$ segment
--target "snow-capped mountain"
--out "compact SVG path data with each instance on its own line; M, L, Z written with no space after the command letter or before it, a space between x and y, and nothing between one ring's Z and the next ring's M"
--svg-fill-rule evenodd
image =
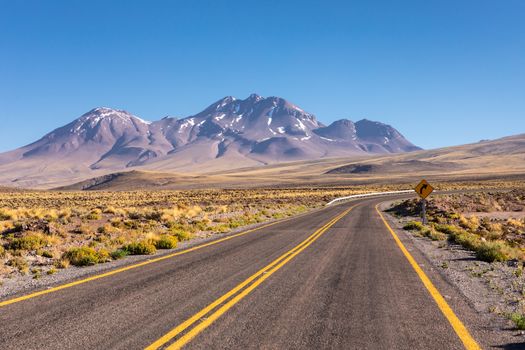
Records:
M153 122L147 122L125 111L102 107L93 109L70 123L51 132L32 144L0 155L0 171L4 171L3 183L15 181L30 186L42 177L77 177L93 171L112 171L135 167L158 170L182 172L231 168L285 161L313 159L327 157L404 152L418 149L392 127L381 123L364 120L354 123L349 120L340 120L326 126L317 121L316 117L284 99L277 97L263 98L255 93L242 100L229 96L212 104L200 113L180 119L169 117Z

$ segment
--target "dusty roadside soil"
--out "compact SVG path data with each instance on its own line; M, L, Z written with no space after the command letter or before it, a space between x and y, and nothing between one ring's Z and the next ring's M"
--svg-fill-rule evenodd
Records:
M398 234L411 242L431 264L432 270L436 271L463 296L476 311L486 324L498 329L516 341L525 341L525 331L519 330L509 316L514 313L522 313L525 309L525 277L523 273L523 264L516 261L498 262L489 263L477 260L474 253L465 249L459 245L446 241L433 241L426 237L420 237L402 228L408 221L421 219L417 217L409 217L397 218L386 212L386 217ZM391 207L395 202L387 202L380 207L383 211Z

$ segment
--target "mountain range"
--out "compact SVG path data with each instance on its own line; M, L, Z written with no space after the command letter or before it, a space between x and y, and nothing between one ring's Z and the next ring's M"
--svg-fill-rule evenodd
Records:
M136 169L188 173L199 173L282 162L326 158L398 153L420 150L394 128L382 123L364 119L354 123L346 119L338 120L327 126L319 122L316 117L284 99L279 97L264 98L254 93L245 99L238 99L228 96L212 104L200 113L180 119L167 117L151 123L125 111L102 107L93 109L66 125L54 130L35 142L15 150L0 154L0 184L22 187L44 187L77 181L87 178L117 171Z

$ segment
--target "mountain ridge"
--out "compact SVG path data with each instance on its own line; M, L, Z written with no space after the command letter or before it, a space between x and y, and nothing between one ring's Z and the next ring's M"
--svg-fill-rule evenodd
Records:
M105 107L97 107L69 123L52 131L36 141L18 149L0 154L0 171L5 171L0 177L0 183L30 185L45 182L46 178L71 180L96 175L90 172L113 172L136 167L143 167L157 171L174 171L178 172L203 171L269 164L279 162L360 155L396 153L420 150L389 125L364 119L354 123L347 119L336 121L327 126L317 120L315 116L281 97L263 97L257 94L252 94L245 99L227 96L214 102L199 113L182 118L166 117L156 121L146 121L126 111Z

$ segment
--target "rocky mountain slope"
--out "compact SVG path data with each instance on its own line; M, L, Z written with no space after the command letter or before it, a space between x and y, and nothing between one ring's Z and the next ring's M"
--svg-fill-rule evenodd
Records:
M25 187L58 184L121 170L136 168L184 173L193 172L197 173L288 161L375 154L401 153L420 149L407 140L391 126L363 119L355 123L349 120L339 120L325 127L316 117L284 99L277 97L264 98L253 93L243 101L230 96L217 101L198 114L180 119L167 117L155 122L147 122L125 111L102 107L93 109L70 123L51 132L32 144L0 155L0 183Z

